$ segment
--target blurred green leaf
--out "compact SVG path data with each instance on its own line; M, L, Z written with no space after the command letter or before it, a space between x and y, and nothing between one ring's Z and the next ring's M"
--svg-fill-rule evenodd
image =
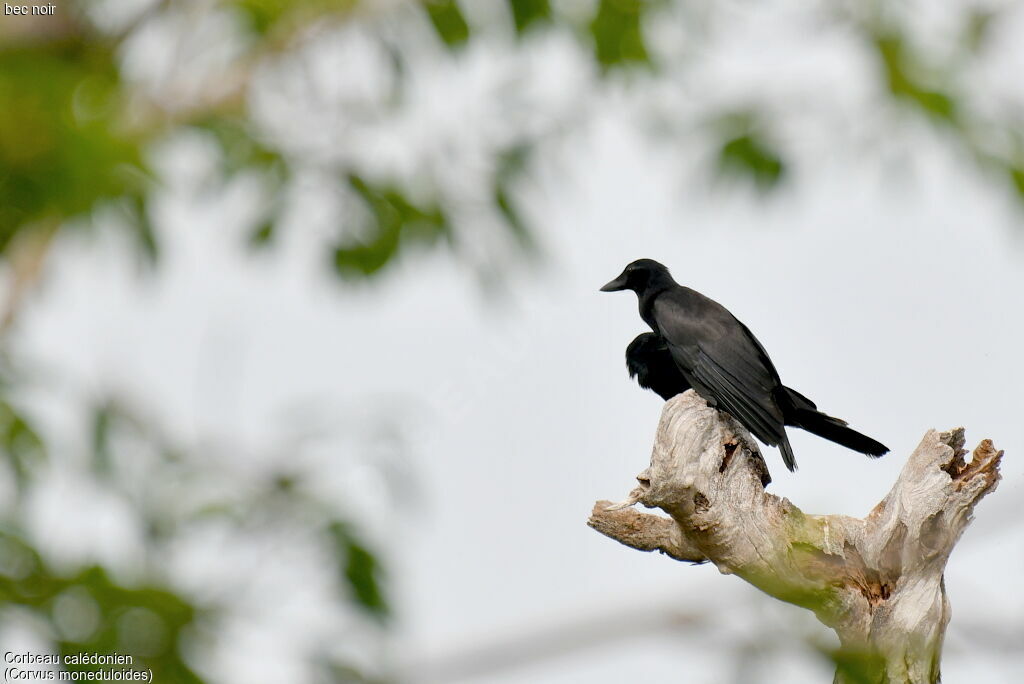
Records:
M533 148L528 144L524 143L520 143L511 146L501 151L498 155L497 171L496 175L500 181L507 181L520 174L524 171Z
M321 663L321 668L327 678L327 680L336 684L395 684L393 680L381 678L369 675L347 663L343 663L330 660L326 660Z
M40 436L22 414L6 401L0 398L0 445L12 468L20 489L25 483L31 469L45 458L44 444Z
M113 49L99 41L78 37L59 42L0 49L0 183L0 252L18 229L45 219L61 219L89 212L98 200L141 192L140 178L144 178L139 141L126 132L120 120L122 94Z
M551 10L548 0L508 0L512 14L517 34L522 35L535 26L549 22L551 18Z
M642 25L645 11L650 3L644 0L600 0L597 12L590 25L590 32L594 41L596 59L605 70L612 67L633 64L650 64L650 59L643 36Z
M347 524L336 522L329 527L329 533L335 545L335 549L342 567L342 578L349 588L358 605L370 614L379 619L385 619L390 613L390 608L382 589L382 570L376 558L356 536Z
M458 48L467 42L470 36L470 29L456 0L426 0L425 7L431 22L438 35L449 48Z
M101 402L93 408L92 432L92 440L93 468L96 473L102 475L110 474L112 467L112 460L110 450L110 437L111 429L115 416L115 410L112 402Z
M1005 170L1016 193L1022 198L1024 198L1024 164L1018 163L1012 163L1005 166Z
M252 30L259 35L266 35L284 21L299 18L319 18L323 14L348 10L358 5L358 0L234 0L236 5L246 17Z
M746 178L752 181L759 190L767 191L776 187L785 176L786 166L782 156L769 141L763 132L764 125L758 113L752 109L726 114L717 121L715 126L722 138L717 157L718 170L721 174Z
M958 110L956 100L950 93L925 85L919 60L913 55L903 36L893 31L883 31L874 36L874 46L883 66L885 80L891 94L897 99L913 105L936 120L951 124L957 124Z
M222 151L222 170L226 177L231 177L242 171L256 169L271 172L283 173L286 165L280 153L259 140L253 129L252 124L244 117L214 116L193 123L195 128L210 134L215 138Z
M123 199L123 205L130 224L133 228L133 234L140 253L148 265L155 265L159 257L159 246L154 227L150 218L148 205L145 195L140 193L127 194Z
M517 240L520 246L529 252L536 252L536 243L533 233L523 218L511 195L511 186L522 173L531 150L528 145L520 144L506 150L499 155L492 200L494 204Z
M992 32L992 28L998 15L997 11L990 9L972 8L967 14L961 40L965 48L972 53L979 53L987 44Z
M450 228L447 217L438 204L418 206L413 203L398 189L387 185L374 186L357 174L351 173L347 176L348 185L365 204L371 215L370 223L366 228L367 237L357 242L347 242L337 247L334 254L334 268L341 277L364 276L375 274L390 262L404 246L415 244L432 244L442 238L450 237Z
M243 171L260 173L262 182L266 184L266 196L275 198L283 191L288 173L288 165L280 152L263 143L254 132L251 124L245 118L222 116L208 118L195 124L196 128L213 135L222 151L222 172L227 179ZM249 235L248 246L257 249L270 247L280 213L277 200L271 199L274 206Z
M269 247L273 242L275 232L277 217L269 217L258 225L252 232L249 239L249 245L254 248L261 249Z
M267 34L272 28L286 13L292 3L288 0L237 0L236 4L242 11L248 19L251 27L258 34Z
M495 192L493 201L515 237L523 248L533 251L537 248L531 232L523 220L519 211L513 202L505 185L499 183L495 188Z
M760 189L765 190L775 187L783 177L785 166L780 156L753 133L748 133L730 139L724 142L721 148L719 158L720 167L724 172L749 176Z

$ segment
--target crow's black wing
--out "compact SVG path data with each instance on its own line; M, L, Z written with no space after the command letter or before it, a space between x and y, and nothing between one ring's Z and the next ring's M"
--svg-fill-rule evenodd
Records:
M720 408L730 413L760 440L774 447L786 440L782 411L774 399L774 391L780 386L778 374L763 348L750 331L722 306L692 290L680 287L663 293L655 300L653 310L654 317L677 365L700 393L709 393Z
M690 385L677 366L664 339L655 333L645 333L638 335L626 348L626 363L630 377L635 378L640 386L653 391L666 400L690 389Z

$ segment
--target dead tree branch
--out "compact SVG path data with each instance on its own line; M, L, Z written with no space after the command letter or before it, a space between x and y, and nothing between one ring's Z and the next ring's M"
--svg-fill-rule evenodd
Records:
M951 612L943 582L943 570L978 501L997 486L1002 453L984 439L966 462L962 427L942 433L930 430L910 457L888 495L863 520L842 515L807 515L786 499L765 492L769 477L757 444L734 419L707 406L692 390L667 401L657 431L650 467L638 476L639 484L622 504L596 503L588 525L629 547L647 551L658 550L678 560L714 563L723 574L735 574L770 595L813 611L820 621L837 632L842 646L837 658L836 683L867 681L905 684L932 684L938 681L941 646ZM641 513L627 507L634 503L663 510L670 518Z

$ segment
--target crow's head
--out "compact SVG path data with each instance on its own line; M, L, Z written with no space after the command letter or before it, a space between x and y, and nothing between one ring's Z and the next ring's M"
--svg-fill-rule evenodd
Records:
M629 289L640 295L653 284L667 281L671 282L671 276L667 268L659 262L649 259L639 259L629 264L619 276L602 287L600 291L609 292L620 291Z

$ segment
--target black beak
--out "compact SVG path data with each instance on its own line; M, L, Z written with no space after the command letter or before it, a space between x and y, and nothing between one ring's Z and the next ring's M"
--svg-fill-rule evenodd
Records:
M601 287L599 291L606 292L610 292L621 291L627 289L627 275L624 271L620 276Z

